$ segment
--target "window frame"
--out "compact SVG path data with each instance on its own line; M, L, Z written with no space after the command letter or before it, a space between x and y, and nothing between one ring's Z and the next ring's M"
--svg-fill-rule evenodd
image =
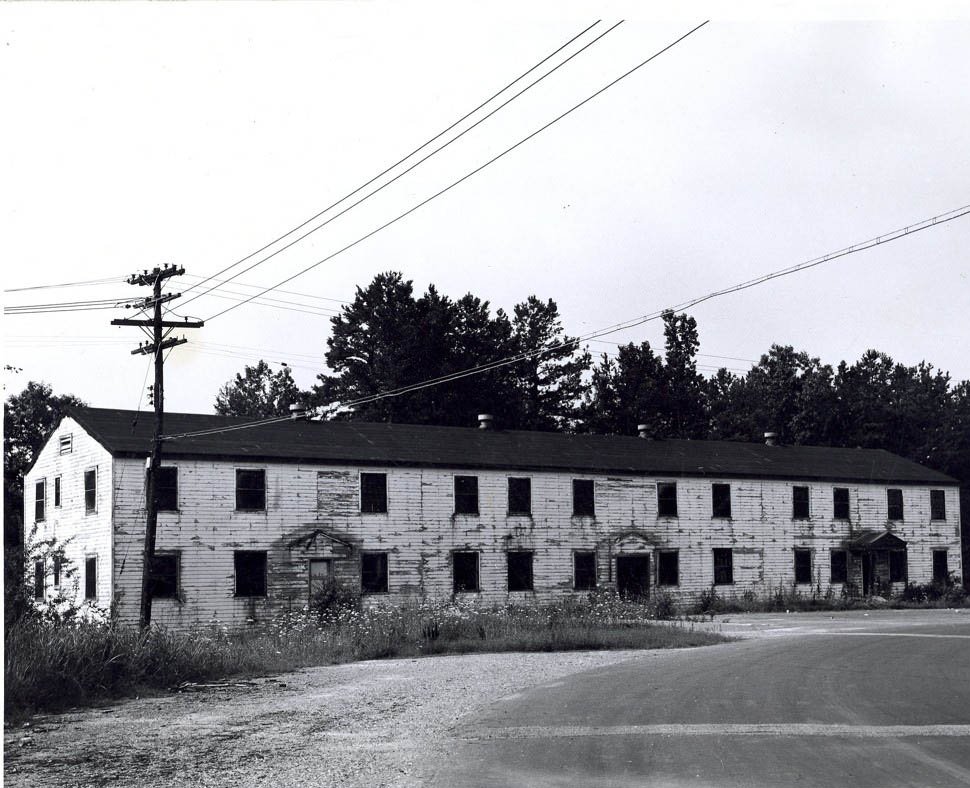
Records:
M83 473L83 485L84 497L85 515L98 514L98 467L94 466L85 469ZM88 488L88 477L93 474L93 487ZM89 502L89 493L91 497Z
M252 513L267 511L267 489L266 468L240 467L236 467L234 476L235 484L235 507L234 511ZM262 480L262 488L261 493L262 505L257 507L243 506L241 499L241 492L243 496L254 494L257 488L253 487L241 487L240 482L241 476L247 474L258 474Z
M528 592L534 592L534 551L523 549L506 550L507 566L507 591L511 593ZM513 589L513 555L517 561L521 559L525 561L524 565L516 568L516 578L521 579L523 583L517 583Z
M73 432L59 435L59 455L69 454L73 452Z
M732 519L731 483L711 483L712 507L712 519ZM723 494L726 488L726 514L718 511L718 501L714 490L718 490ZM721 500L721 509L723 510L724 499Z
M657 551L656 561L657 571L657 587L679 587L679 549L661 549ZM669 565L665 571L661 569L665 561L669 561L672 556L673 564L674 582L670 582L668 578L663 577L671 571Z
M161 465L159 469L158 481L161 482L163 473L174 471L175 483L171 486L164 487L159 483L156 490L157 512L177 512L180 510L179 505L179 465ZM160 492L162 489L169 490L174 489L174 506L168 507L163 504L163 500ZM265 502L265 477L264 479L264 504Z
M264 550L233 550L234 569L233 598L268 598L268 552ZM262 574L261 583L252 585L240 590L241 578L248 576L242 574L240 570L240 558L250 559L261 555L262 563ZM253 589L255 589L255 593L245 593Z
M596 550L573 550L573 590L578 591L591 591L596 589L598 579L596 554ZM587 577L592 578L590 583L582 585L579 584L580 576L580 569L579 564L580 556L582 556L584 561L589 559L591 567L583 567L583 574ZM588 569L592 568L591 574L587 574Z
M389 551L376 551L366 550L361 552L361 593L369 595L389 593ZM372 560L377 559L376 572L370 570L366 574L364 565L365 559ZM365 584L365 576L374 576L378 582L371 584Z
M657 517L679 518L677 486L677 482L665 482L657 482ZM673 488L673 496L668 495L666 496L661 495L661 488L668 490ZM672 514L669 509L672 500ZM666 505L669 511L664 511ZM713 498L712 500L712 512L713 510Z
M453 478L454 514L458 515L473 516L480 516L479 499L478 475L455 474ZM474 482L474 493L467 490L460 491L459 486L460 482L468 483L470 480ZM473 495L474 497L474 507L468 505ZM459 500L464 502L463 508L459 506Z
M851 500L849 487L833 487L833 519L841 521L851 521ZM843 492L845 498L844 505L845 516L840 516L840 509L843 503L837 499Z
M34 600L44 600L46 590L45 563L42 559L34 561L33 596Z
M451 554L453 594L466 593L479 593L481 590L481 552L477 550L453 550ZM457 565L456 560L459 555L463 556L472 555L475 557L474 569L475 577L474 576L475 583L474 587L464 587L459 588L457 572L456 571Z
M810 492L810 487L806 485L792 485L792 520L809 520L811 517ZM803 500L799 500L801 496L805 496Z
M59 553L52 556L52 588L59 588L61 584L62 556Z
M181 564L181 551L162 550L155 553L154 557L155 563L150 571L149 588L152 599L179 599ZM170 582L166 579L160 583L159 577L162 573L158 569L159 558L164 562L171 560L174 562L173 575ZM160 591L159 586L164 584L164 588Z
M58 475L54 477L54 509L62 508L62 497L61 482L62 476Z
M712 548L713 576L713 585L734 585L733 568L733 548ZM728 574L728 580L723 579L723 574L719 577L719 569L722 574L726 570ZM722 560L720 567L718 561L719 556L723 559L727 557L726 565Z
M904 522L904 500L902 488L887 488L886 492L887 496L887 520L895 522ZM898 494L898 517L894 517L893 514L897 507L896 503L890 500Z
M532 516L532 496L531 477L515 476L507 477L507 516ZM513 509L513 486L524 484L527 486L527 504L526 508L521 510Z
M595 518L596 514L595 497L595 480L583 478L572 478L572 515L582 517L591 517ZM586 502L586 494L577 495L577 488L586 488L588 485L588 509L582 510L579 505L580 502Z
M845 549L834 548L830 550L830 583L837 583L844 584L848 582L849 572L849 551ZM836 566L835 557L837 554L841 556L841 579L836 579L835 570Z
M388 475L386 471L359 471L359 509L361 514L387 514L389 509L388 500ZM365 477L370 480L382 479L382 493L379 500L372 500L371 496L375 494L373 488L367 488L367 504L365 508Z
M46 514L47 508L46 503L47 481L46 477L43 477L35 481L34 514L34 521L38 523L47 521Z
M98 554L86 554L84 559L85 563L84 594L84 599L97 599L98 573ZM92 565L94 572L91 571Z
M930 517L931 521L946 521L946 491L942 489L930 489Z
M810 548L800 547L795 547L793 550L793 563L794 583L801 585L809 585L813 582L812 578L813 562L813 552ZM807 567L803 562L807 559Z

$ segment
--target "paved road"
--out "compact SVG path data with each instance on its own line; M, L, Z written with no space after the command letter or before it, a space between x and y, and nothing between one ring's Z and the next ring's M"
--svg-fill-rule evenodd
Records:
M509 697L462 721L434 784L441 786L584 786L748 787L837 786L884 788L891 786L970 786L970 611L855 611L848 614L797 616L730 616L718 624L725 633L745 635L744 641L704 649L673 651L569 677Z

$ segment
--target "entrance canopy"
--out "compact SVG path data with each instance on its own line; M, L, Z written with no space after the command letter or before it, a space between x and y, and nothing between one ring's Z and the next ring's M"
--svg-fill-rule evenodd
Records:
M870 551L875 550L906 550L906 542L890 531L870 530L864 530L844 542L845 546L852 550Z

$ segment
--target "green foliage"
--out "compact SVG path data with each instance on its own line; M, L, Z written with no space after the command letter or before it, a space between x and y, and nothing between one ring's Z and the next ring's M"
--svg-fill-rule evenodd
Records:
M216 397L215 412L220 415L254 418L261 418L288 415L290 406L307 401L308 395L300 391L292 377L291 369L285 365L279 372L273 372L270 365L261 359L256 366L246 366L244 372L236 375L234 380L224 385Z
M340 614L343 610L359 608L361 599L360 592L354 588L332 576L327 576L314 584L309 600L309 610L323 620Z

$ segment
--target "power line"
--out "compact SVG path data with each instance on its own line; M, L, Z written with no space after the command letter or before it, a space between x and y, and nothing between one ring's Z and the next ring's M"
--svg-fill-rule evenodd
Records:
M340 299L322 296L299 291L277 289L277 292L288 295L293 295L318 300L333 302L339 304L347 304L351 302L346 299ZM217 285L227 284L230 280L216 280L211 277L207 280L199 277L186 274L180 278L200 279L199 283L190 287L190 289L196 287L204 281L215 281ZM237 287L246 287L256 289L265 289L265 286L235 281L232 283Z
M15 288L8 288L3 291L7 293L48 289L97 285L124 281L125 277L121 276L90 280L43 285L30 286Z
M372 184L420 151L430 145L481 109L537 68L545 63L601 22L597 20L557 49L520 75L465 115L366 182L302 223L247 256L219 271L214 275L191 287L188 292L201 286L215 277L221 275L263 252L282 240L305 227L335 207ZM185 304L204 294L195 295ZM282 251L291 244L276 252ZM368 197L378 192L374 191ZM301 240L305 235L296 240Z
M743 290L785 276L802 271L845 256L863 251L954 220L970 213L970 204L850 246L808 261L769 273L748 281L694 298L675 306L663 309L629 320L556 344L525 352L436 378L378 393L335 405L341 407L349 408L386 398L393 397L490 371L558 350L568 348L661 318L669 312L690 307L712 299ZM209 430L165 436L164 440L170 440L276 423L286 419L282 417L228 428L213 428Z
M404 218L455 187L513 151L615 85L707 24L705 21L629 70L566 111L522 139L513 145L436 193L389 221L340 249L256 295L252 296L249 301L293 280L355 246ZM210 321L245 304L246 301L216 313L206 320Z

